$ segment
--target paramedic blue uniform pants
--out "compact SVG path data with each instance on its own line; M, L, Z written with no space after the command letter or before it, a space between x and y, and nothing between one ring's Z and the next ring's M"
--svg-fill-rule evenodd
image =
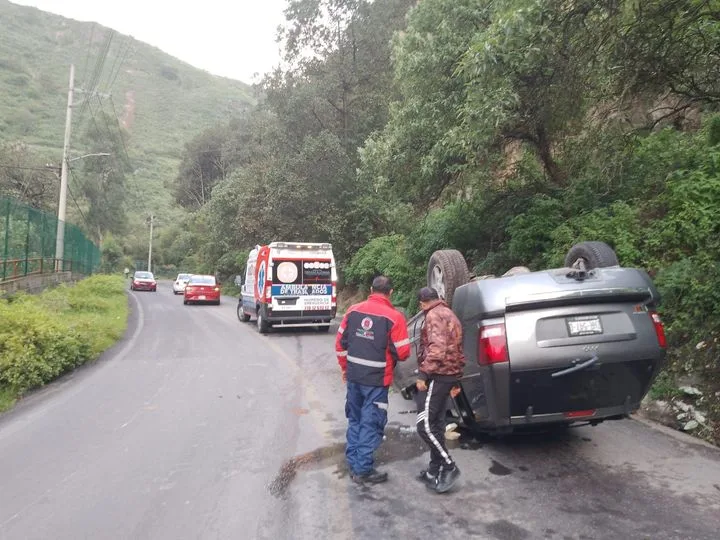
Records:
M387 422L388 387L368 386L348 381L345 411L348 420L346 458L350 470L353 475L364 475L370 473L374 467L374 452L380 445L383 439L384 428Z

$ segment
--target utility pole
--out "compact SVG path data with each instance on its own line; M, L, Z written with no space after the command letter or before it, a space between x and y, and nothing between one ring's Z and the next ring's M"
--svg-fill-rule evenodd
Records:
M151 214L150 219L150 236L149 240L148 263L148 272L151 272L152 252L153 233L154 219L154 215Z
M73 101L74 81L74 64L71 64L70 69L68 99L62 161L61 168L61 183L59 199L55 255L56 263L56 271L63 271L64 248L64 240L67 198L68 180L68 161L69 147L71 132L71 125Z

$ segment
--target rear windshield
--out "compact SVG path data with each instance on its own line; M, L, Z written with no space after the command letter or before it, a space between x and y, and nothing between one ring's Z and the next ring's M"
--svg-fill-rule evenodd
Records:
M149 272L136 272L134 277L141 279L153 279L153 274Z
M189 282L190 284L209 285L215 285L215 278L211 276L193 276Z

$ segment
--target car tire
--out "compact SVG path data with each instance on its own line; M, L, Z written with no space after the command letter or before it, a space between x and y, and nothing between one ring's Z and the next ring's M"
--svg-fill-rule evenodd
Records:
M216 300L218 301L214 302L214 305L218 306L221 305L221 300Z
M565 267L571 268L578 260L583 260L587 271L596 268L601 268L619 266L619 262L616 253L608 244L598 241L586 241L574 245L569 251L565 258Z
M247 315L242 308L242 304L238 303L236 311L237 313L238 320L244 323L249 322L251 318L250 315Z
M436 290L438 294L448 305L452 305L452 300L456 289L469 282L469 272L466 261L461 253L456 250L438 250L432 254L428 263L427 276L427 286Z
M260 334L266 334L270 331L270 326L266 319L262 315L261 311L258 309L257 318L257 327Z
M183 301L184 305L188 305L189 301L188 303L188 300L184 299Z

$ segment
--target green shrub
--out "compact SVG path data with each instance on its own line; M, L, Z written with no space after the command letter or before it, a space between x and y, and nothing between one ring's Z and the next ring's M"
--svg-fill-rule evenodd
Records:
M374 277L381 274L386 275L392 279L395 291L393 301L397 305L409 310L414 310L416 306L415 291L417 287L422 286L424 275L424 268L415 267L411 263L408 255L406 238L402 235L393 235L375 238L357 252L345 269L345 280L347 284L358 286L361 290L368 291Z
M4 322L0 327L0 410L11 405L14 399L29 390L44 385L66 372L96 357L121 337L127 322L128 304L125 292L125 280L120 276L109 276L97 275L70 286L62 285L39 295L18 294L7 300L0 302L0 320Z
M90 359L90 345L78 333L68 328L39 306L25 302L12 305L0 303L0 319L5 321L0 330L0 385L11 387L20 392L45 384L66 371Z

